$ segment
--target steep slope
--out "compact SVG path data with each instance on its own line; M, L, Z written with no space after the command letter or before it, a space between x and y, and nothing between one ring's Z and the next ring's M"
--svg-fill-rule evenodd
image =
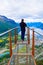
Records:
M8 30L17 26L19 25L13 20L11 19L6 18L8 17L2 16L0 14L0 33L2 33Z

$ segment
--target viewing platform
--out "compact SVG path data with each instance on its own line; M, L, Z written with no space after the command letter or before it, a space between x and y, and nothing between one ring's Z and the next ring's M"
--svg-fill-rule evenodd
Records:
M27 28L27 33L25 35L26 37L24 41L22 43L22 40L17 38L21 37L22 36L18 34L18 29L20 28L17 27L12 29L11 29L1 34L0 37L2 37L7 34L8 34L7 37L8 35L9 48L10 54L10 58L7 64L8 65L37 65L36 62L37 57L40 57L38 56L43 55L42 50L43 52L42 47L43 46L40 46L41 50L42 51L38 54L39 49L37 49L35 45L36 41L35 34L36 32L37 34L43 36L41 34L35 31L33 31L35 30L28 27ZM30 30L32 30L32 33L31 31L32 34L30 38L30 35ZM14 45L12 50L12 43ZM13 41L11 40L14 39ZM12 33L13 30L13 34ZM11 36L13 35L13 37ZM39 40L39 42L40 42L40 41Z

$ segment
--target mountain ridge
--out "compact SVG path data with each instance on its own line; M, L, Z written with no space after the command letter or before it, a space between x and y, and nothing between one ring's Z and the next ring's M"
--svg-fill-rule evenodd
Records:
M26 26L30 27L34 27L38 28L43 29L43 23L39 22L31 22L26 24L28 25Z
M16 23L16 21L8 18L5 16L0 15L0 33L2 33L8 30L19 26L19 23ZM26 23L28 27L35 27L43 30L43 23L39 22L28 22L30 23Z
M15 21L4 16L0 16L0 33L2 33L10 29L14 28L18 26L18 22L17 24Z

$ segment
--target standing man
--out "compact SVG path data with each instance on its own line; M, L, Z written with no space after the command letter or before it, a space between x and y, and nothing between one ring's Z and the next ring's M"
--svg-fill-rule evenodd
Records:
M22 43L24 41L25 31L25 27L27 26L25 22L24 24L24 19L22 19L20 25L21 31L21 35Z

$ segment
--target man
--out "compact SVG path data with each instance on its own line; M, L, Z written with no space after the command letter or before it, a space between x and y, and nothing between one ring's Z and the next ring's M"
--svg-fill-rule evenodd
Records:
M24 24L24 19L22 19L20 24L21 30L21 35L22 43L24 41L25 31L25 27L27 26L25 22Z

